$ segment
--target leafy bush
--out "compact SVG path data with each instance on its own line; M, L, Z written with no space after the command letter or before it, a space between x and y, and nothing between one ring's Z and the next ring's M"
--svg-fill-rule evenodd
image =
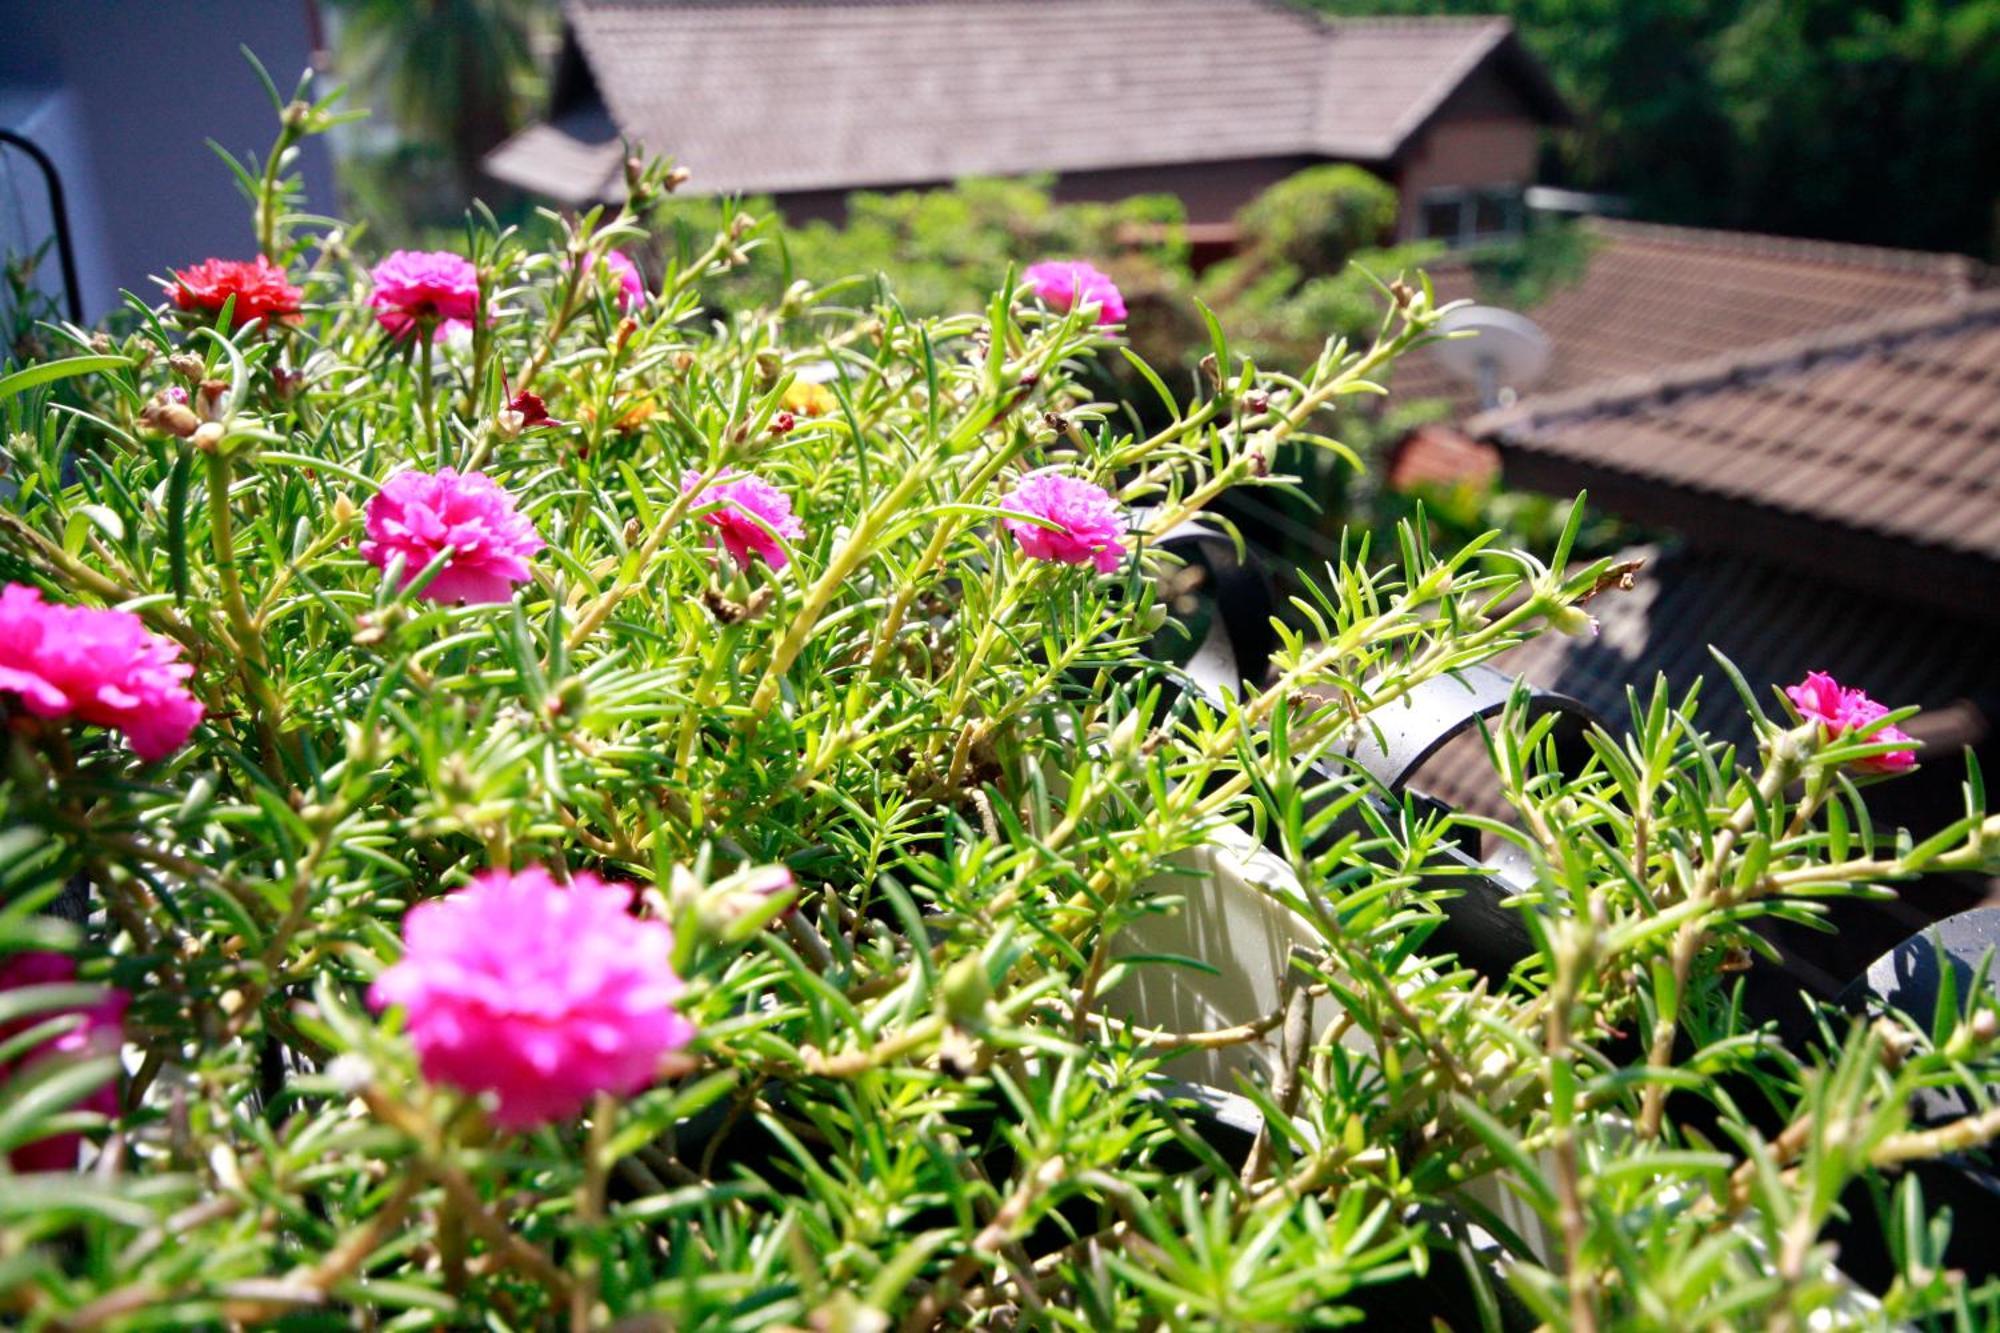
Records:
M1243 209L1239 218L1245 249L1273 265L1285 263L1306 274L1336 272L1355 252L1374 247L1391 234L1398 213L1398 200L1394 188L1363 168L1349 164L1335 164L1303 169L1271 187Z
M1511 904L1534 941L1512 976L1477 981L1439 945L1452 829L1413 806L1363 807L1341 757L1378 709L1551 625L1575 633L1617 570L1472 548L1442 557L1407 530L1385 569L1353 553L1302 601L1267 684L1207 697L1151 656L1185 580L1156 542L1231 487L1283 485L1282 457L1431 327L1436 311L1404 292L1372 342L1330 345L1300 373L1252 376L1218 338L1218 374L1147 436L1078 387L1117 332L1002 290L971 312L917 319L884 294L791 273L778 301L704 309L700 290L777 258L767 224L730 218L628 305L607 254L645 240L634 213L564 219L554 252L475 220L459 256L402 256L369 272L340 231L308 235L286 199L285 152L326 110L296 105L256 187L262 320L178 294L113 337L50 329L63 357L0 377L11 507L0 514L0 559L23 588L0 607L0 697L5 697L0 952L60 955L0 997L0 1151L98 1149L87 1172L0 1174L0 1307L22 1328L465 1326L1253 1328L1324 1326L1374 1307L1428 1313L1458 1289L1495 1324L1802 1327L1839 1303L1823 1233L1851 1182L1880 1182L1898 1219L1925 1215L1899 1164L1990 1138L1990 1111L1929 1131L1908 1124L1912 1092L1994 1076L1991 1000L1905 1023L1827 1015L1824 1046L1788 1052L1731 1007L1733 970L1759 915L1812 916L1823 897L1992 859L1976 773L1965 818L1920 846L1869 826L1861 781L1908 748L1847 695L1806 696L1825 721L1746 686L1762 743L1751 755L1705 740L1661 689L1571 770L1517 707L1492 732L1528 882ZM1276 1011L1198 1030L1162 1026L1140 983L1204 965L1135 948L1133 930L1249 889L1187 873L1247 826L1287 871L1267 887L1301 933ZM1276 1072L1241 1081L1266 1123L1244 1155L1159 1070L1175 1056L1258 1051ZM1977 1311L1940 1259L1938 1226L1897 1224L1887 1318ZM1554 1240L1519 1236L1478 1200L1482 1181L1514 1195ZM103 986L129 994L115 1107L87 1104L116 1074ZM84 884L98 908L80 929L39 910Z

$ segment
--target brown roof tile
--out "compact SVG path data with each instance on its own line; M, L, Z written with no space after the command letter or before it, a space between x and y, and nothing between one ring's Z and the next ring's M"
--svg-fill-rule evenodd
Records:
M1537 395L1468 422L1469 433L1498 443L1505 454L1557 460L1927 547L2000 562L2000 290L1860 321L1646 374L1627 376L1560 393Z
M1984 270L1967 257L1592 218L1586 221L1591 249L1581 278L1556 287L1527 312L1553 341L1549 371L1532 392L1557 392L1746 348L1964 294L1979 285ZM1420 348L1398 367L1391 388L1402 399L1447 399L1461 414L1477 409L1473 393ZM1440 301L1478 298L1477 257L1454 255L1431 270Z
M1694 720L1712 734L1746 747L1754 742L1747 714L1710 652L1711 646L1728 657L1772 712L1770 687L1798 682L1810 670L1825 670L1895 706L1916 703L1927 710L1914 730L1935 746L1925 761L1949 764L1955 746L1984 741L2000 716L2000 626L1914 608L1902 599L1857 593L1762 561L1715 551L1642 547L1622 554L1647 560L1630 592L1606 592L1590 604L1600 626L1595 636L1543 635L1497 658L1494 666L1583 701L1620 732L1629 725L1626 689L1649 695L1655 675L1664 674L1677 697L1698 679L1706 682ZM1497 785L1484 749L1476 739L1443 751L1427 763L1412 785L1459 807L1498 815Z
M1276 0L854 0L817 4L760 0L570 0L566 16L619 131L692 170L691 187L713 192L778 192L940 182L972 175L999 175L1305 155L1375 160L1392 156L1474 69L1495 56L1506 59L1550 119L1563 118L1561 105L1501 19L1329 20ZM588 149L614 134L566 148L553 141L584 131L556 124L532 129L497 149L487 163L495 175L532 188L571 194L600 181Z

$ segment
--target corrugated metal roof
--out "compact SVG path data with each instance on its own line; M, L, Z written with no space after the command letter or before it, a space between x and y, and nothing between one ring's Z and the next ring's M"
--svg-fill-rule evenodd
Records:
M1832 243L1734 232L1593 219L1583 222L1590 248L1582 273L1525 310L1553 341L1549 372L1530 392L1552 393L1722 354L1964 294L1981 283L1983 268L1964 256ZM1390 387L1400 399L1442 398L1462 414L1477 410L1476 394L1421 349L1397 367ZM1440 300L1477 299L1476 257L1452 256L1430 270Z
M780 192L942 182L969 176L1056 172L1304 155L1378 161L1393 156L1476 68L1502 51L1546 115L1561 118L1561 105L1501 19L1330 20L1273 0L860 0L819 4L737 0L570 0L567 18L619 132L690 169L691 187L711 192ZM545 125L507 142L488 159L495 175L533 188L574 195L577 149L552 142L571 128Z
M1651 373L1613 379L1564 393L1539 395L1468 422L1468 431L1515 453L1570 460L1594 469L1929 547L2000 561L2000 290L1912 310L1904 310Z

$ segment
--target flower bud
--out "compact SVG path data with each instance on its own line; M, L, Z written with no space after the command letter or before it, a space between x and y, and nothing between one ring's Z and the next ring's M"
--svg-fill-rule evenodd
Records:
M780 411L772 418L769 428L769 433L775 437L781 437L790 433L796 428L796 417L789 411Z
M791 871L780 864L747 868L710 885L699 898L698 916L704 932L725 943L740 943L792 909L797 895L797 886Z
M663 178L663 183L666 189L670 192L677 189L691 178L691 172L683 167L677 166L670 169Z
M206 379L201 381L194 397L194 406L198 415L206 422L219 422L224 415L223 400L230 386L228 381L219 379Z
M202 380L206 373L206 365L201 357L187 353L177 353L169 358L168 365L172 372L191 383L197 383Z
M332 516L336 524L344 525L353 521L358 512L357 507L348 495L342 493L335 498L332 508Z
M226 435L225 429L219 422L209 421L200 424L192 433L190 439L194 448L204 453L218 453Z
M940 990L948 1020L958 1027L976 1029L984 1025L987 1008L992 998L991 982L983 959L976 955L958 960L947 969L940 980Z
M552 718L574 718L580 715L587 705L588 693L587 683L580 677L572 676L561 681L545 703L545 707Z
M1595 636L1598 632L1598 624L1594 618L1577 606L1561 606L1550 611L1548 615L1549 624L1560 633L1573 637Z
M186 401L187 396L184 390L174 388L157 392L140 412L140 423L152 429L182 439L192 436L202 424Z
M1242 404L1247 416L1260 416L1269 411L1271 403L1270 393L1262 389L1252 389L1243 395Z

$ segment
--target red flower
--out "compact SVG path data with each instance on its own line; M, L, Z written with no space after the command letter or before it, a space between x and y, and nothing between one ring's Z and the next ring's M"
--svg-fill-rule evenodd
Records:
M260 256L251 261L209 259L185 269L175 271L171 293L178 309L216 314L234 296L232 328L240 327L254 319L287 319L298 315L303 291L287 282L285 270Z

